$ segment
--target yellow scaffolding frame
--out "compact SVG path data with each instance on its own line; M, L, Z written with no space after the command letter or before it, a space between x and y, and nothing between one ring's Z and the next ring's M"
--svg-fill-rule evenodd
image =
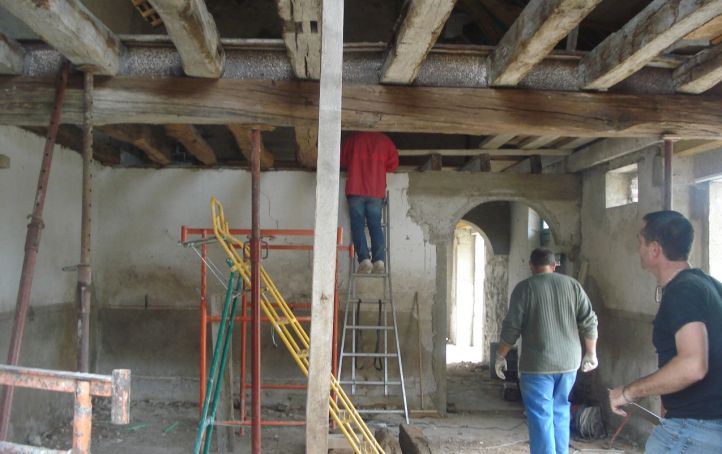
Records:
M308 361L310 345L310 338L284 299L265 269L261 265L261 307L276 332L305 376L308 377ZM356 454L384 454L384 450L374 437L333 374L331 374L331 392L329 396L329 412ZM213 196L211 203L212 224L215 236L232 263L231 270L239 273L247 287L251 287L250 246L234 237L225 218L222 204ZM274 304L281 310L280 315ZM237 251L243 250L243 256Z

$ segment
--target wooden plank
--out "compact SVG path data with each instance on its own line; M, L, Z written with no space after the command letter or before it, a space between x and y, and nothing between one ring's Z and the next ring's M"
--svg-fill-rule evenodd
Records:
M673 134L681 138L722 139L722 121L721 98L712 96L650 95L540 91L509 89L504 90L459 88L408 87L350 84L344 88L342 126L348 130L374 130L390 132L412 132L481 135L516 133L521 130L530 135L588 137L658 137L664 134ZM317 124L318 104L318 84L313 82L184 79L138 79L111 78L95 82L94 124L144 123L149 124L181 123L202 124L253 124L312 127ZM0 77L0 124L17 125L45 125L49 116L54 92L51 80L20 77ZM67 89L62 121L69 124L80 124L82 117L82 93L74 79Z
M148 0L162 19L168 33L180 55L184 71L189 76L209 78L219 78L223 72L225 59L225 55L215 23L205 4L204 0Z
M94 132L93 145L93 159L105 165L118 165L121 163L120 152L112 147L107 141L107 136L104 141L101 133ZM75 126L71 125L61 125L58 130L56 138L56 143L64 147L75 151L82 154L82 130ZM47 127L25 127L22 129L42 137L47 137Z
M310 351L306 409L306 454L328 454L329 417L329 401L331 386L331 375L334 303L336 268L336 234L338 214L342 112L343 32L344 2L336 0L322 0L322 61L318 118L318 156L316 178L315 213L313 250L312 305L311 314Z
M675 85L675 89L679 92L694 94L698 94L708 90L717 84L722 80L722 45L715 45L717 46L702 51L695 55L673 72L673 80Z
M192 155L202 163L209 166L217 164L216 156L214 151L194 126L187 124L169 124L164 126L166 134L180 143Z
M607 89L628 77L640 69L657 55L683 37L722 13L722 0L655 0L618 31L608 37L581 60L579 65L580 85L586 89Z
M499 148L506 143L511 140L517 135L514 134L505 134L501 135L497 135L488 137L481 141L478 148L487 149L495 149Z
M21 74L23 70L23 66L25 53L23 47L18 43L0 32L0 74Z
M318 151L317 147L318 141L318 127L296 127L294 131L295 132L296 148L296 159L303 167L315 169L318 156Z
M575 0L531 0L501 40L496 48L489 58L489 80L492 86L516 86L531 69L553 50L557 43L570 33L582 20L602 0L589 0L582 2Z
M426 156L436 154L443 156L480 156L484 155L495 156L530 156L534 155L555 156L566 156L570 154L571 150L547 149L534 149L511 148L507 149L398 149L399 156Z
M521 149L539 149L559 139L559 136L544 136L540 137L533 137L528 140L521 145ZM534 153L537 154L543 154L541 153Z
M594 143L588 147L579 150L567 157L565 166L568 172L574 173L584 170L656 144L661 143L661 139L650 138L634 139L609 139Z
M121 125L114 125L96 126L100 131L117 140L131 144L143 151L151 161L161 165L166 165L171 164L172 160L171 155L171 149L165 137L148 125L139 125L123 124Z
M252 129L250 125L234 124L228 124L227 127L232 134L241 152L248 162L251 162L251 133ZM261 168L265 170L273 167L274 159L273 154L267 150L262 140L261 141L260 160Z
M388 51L381 69L381 82L391 84L410 84L415 78L426 56L436 41L454 6L456 0L418 0L411 2L405 2L402 14L403 19L395 31L395 35L392 41L393 45Z
M722 16L718 16L692 32L684 37L685 40L703 40L709 42L722 35Z
M574 150L588 144L597 139L585 137L583 138L569 138L572 139L562 144L557 147L558 148L566 150Z
M319 80L321 68L321 37L319 31L321 12L319 0L276 0L278 13L283 23L283 37L294 74L297 78Z
M674 157L687 157L716 150L722 148L722 141L692 140L680 140L674 144Z
M76 66L91 69L97 74L106 75L116 75L120 66L120 57L124 50L118 38L78 0L0 0L0 6L26 24L30 29L62 54Z

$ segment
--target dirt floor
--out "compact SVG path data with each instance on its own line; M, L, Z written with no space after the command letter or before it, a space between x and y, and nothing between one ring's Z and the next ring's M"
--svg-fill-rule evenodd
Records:
M448 377L448 417L417 417L412 413L411 423L421 429L428 440L433 453L448 454L497 453L529 453L527 427L520 402L508 402L502 399L502 383L489 377L488 368L468 363L450 366ZM198 420L198 407L196 403L175 403L144 401L133 401L131 408L131 424L118 427L110 423L110 415L106 400L97 400L94 407L92 452L106 454L153 453L184 453L193 452ZM263 428L262 448L264 453L300 454L305 452L304 442L305 432L303 427ZM641 449L618 439L613 449L609 449L609 438L590 442L572 440L570 453L590 453L615 452L640 453ZM69 449L71 427L69 423L36 438L43 446L56 449ZM282 405L264 409L264 418L302 420L305 410ZM370 418L368 423L372 431L380 427L385 427L396 436L401 418L385 415ZM245 434L235 438L235 453L250 453L250 434L247 429Z

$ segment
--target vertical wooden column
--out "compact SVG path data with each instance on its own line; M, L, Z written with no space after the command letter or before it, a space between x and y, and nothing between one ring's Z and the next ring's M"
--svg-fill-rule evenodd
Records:
M672 182L672 172L673 150L673 143L672 139L666 138L664 140L664 202L663 209L668 210L672 210L672 191L673 187Z
M92 275L91 264L91 240L92 176L91 169L93 158L93 100L94 76L92 70L84 72L84 108L82 146L83 167L82 180L81 248L80 261L78 267L77 296L79 309L78 330L78 371L83 372L89 372L89 334Z
M328 432L331 361L335 280L336 236L339 190L342 76L344 2L336 0L322 0L322 44L319 110L317 171L316 179L312 296L312 313L308 385L306 412L306 453L328 454Z
M27 312L30 304L30 297L35 265L40 243L42 229L44 228L42 217L49 179L56 137L59 125L69 70L69 62L62 65L58 78L53 110L48 130L31 219L27 229L24 258L18 292L15 315L6 364L11 365L18 365ZM13 386L4 386L0 402L0 441L6 440L8 431L14 390Z

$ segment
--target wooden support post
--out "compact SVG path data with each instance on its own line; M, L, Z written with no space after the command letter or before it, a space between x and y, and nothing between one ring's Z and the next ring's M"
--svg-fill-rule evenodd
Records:
M432 153L427 161L421 166L420 165L419 171L438 171L442 170L442 155L438 153Z
M306 454L328 454L328 430L333 322L336 267L336 235L338 212L338 191L340 176L341 105L342 97L343 20L344 2L333 0L323 0L322 13L322 44L318 132L318 150L313 253L312 313L307 401L306 410Z
M90 390L90 383L87 381L78 381L76 384L76 392L74 408L72 453L77 454L90 454L92 423L92 402Z

